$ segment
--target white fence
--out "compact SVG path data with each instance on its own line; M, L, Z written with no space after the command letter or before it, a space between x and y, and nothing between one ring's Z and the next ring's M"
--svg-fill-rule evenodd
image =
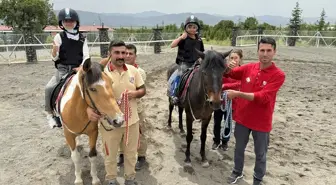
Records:
M291 38L296 38L296 42L295 46L302 47L322 47L335 48L336 44L336 36L330 36L322 35L321 32L317 32L316 31L314 35L304 35L290 36L278 31L277 33L269 34L261 34L263 35L254 34L248 35L250 34L241 35L236 38L236 45L241 47L246 46L253 46L257 45L258 41L261 37L272 37L277 40L277 45L284 46L288 46L289 40Z
M21 34L11 34L1 35L0 33L0 63L9 63L26 62L26 53L25 51L26 47L31 46L35 47L37 54L37 60L40 61L51 60L51 52L53 36L49 34L34 34L34 44L26 44L24 41L24 36ZM110 40L117 39L122 40L128 43L132 43L137 46L138 53L143 54L150 54L154 53L154 48L153 44L159 42L161 46L161 52L174 52L177 50L169 48L171 43L180 33L162 33L160 40L154 40L152 33L134 33L130 34L124 33L109 33ZM99 36L97 32L92 34L87 34L88 43L91 57L100 57L100 44L109 44L109 42L99 42Z

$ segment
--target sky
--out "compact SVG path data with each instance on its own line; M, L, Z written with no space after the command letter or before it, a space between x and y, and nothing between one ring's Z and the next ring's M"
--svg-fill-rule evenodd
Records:
M200 13L217 14L231 16L235 15L250 16L272 15L279 16L290 17L292 9L295 7L296 0L217 0L140 0L50 0L50 2L54 3L54 9L58 10L64 8L69 7L74 9L101 13L137 13L145 11L157 11L165 13L180 13L185 12ZM303 11L302 13L303 17L319 17L323 8L324 8L328 17L336 18L336 13L335 9L336 5L336 0L299 0L300 6Z

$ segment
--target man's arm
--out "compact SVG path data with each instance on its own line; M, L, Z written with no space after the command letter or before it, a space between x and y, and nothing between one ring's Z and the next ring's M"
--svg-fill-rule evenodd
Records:
M135 70L135 79L136 91L134 93L134 97L137 98L142 98L146 93L146 88L143 80L139 72L137 71L139 70Z
M103 58L100 62L100 63L104 68L106 66L109 61L109 57L107 58Z
M285 74L281 72L274 76L273 80L272 80L260 91L252 93L245 93L245 92L229 90L229 94L231 100L232 99L235 97L239 97L250 101L255 101L261 104L265 104L270 102L272 97L274 97L283 84L285 80Z

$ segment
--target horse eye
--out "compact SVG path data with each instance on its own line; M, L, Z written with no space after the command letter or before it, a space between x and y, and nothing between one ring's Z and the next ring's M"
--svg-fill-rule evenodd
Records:
M98 90L95 88L89 88L90 91L95 92Z

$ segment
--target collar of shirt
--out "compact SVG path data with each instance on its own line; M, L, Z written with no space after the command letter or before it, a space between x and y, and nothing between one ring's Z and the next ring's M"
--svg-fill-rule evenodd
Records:
M79 33L75 35L65 32L68 38L74 40L79 40Z
M108 68L110 72L111 70L111 72L115 70L116 69L114 65L113 65L111 61L108 63ZM123 70L125 71L129 70L128 69L126 65L127 64L123 64Z

